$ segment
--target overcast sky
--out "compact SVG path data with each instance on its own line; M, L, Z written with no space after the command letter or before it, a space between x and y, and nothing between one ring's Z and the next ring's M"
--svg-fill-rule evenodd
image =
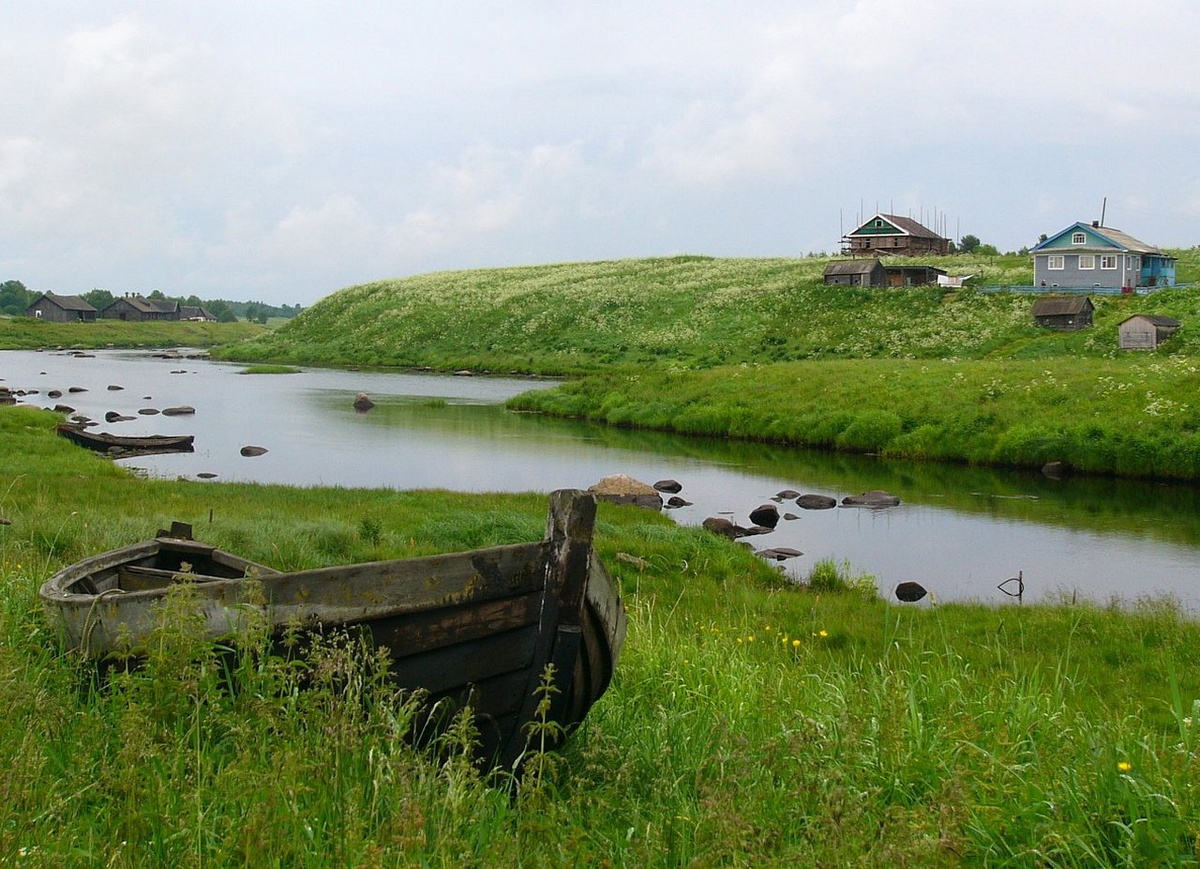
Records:
M794 256L837 249L840 235L879 208L1015 250L1078 220L1097 219L1107 196L1106 223L1162 247L1200 244L1200 1L1008 0L835 0L569 3L546 0L315 3L230 0L128 2L7 0L0 12L0 277L66 295L97 288L307 305L345 285L436 270L694 253L718 256Z

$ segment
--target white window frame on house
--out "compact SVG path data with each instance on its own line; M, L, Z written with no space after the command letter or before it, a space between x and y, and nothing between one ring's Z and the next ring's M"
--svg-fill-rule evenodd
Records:
M1072 244L1079 245L1086 244L1087 240L1086 234L1082 232L1077 232L1072 235Z
M1047 270L1063 270L1065 267L1065 256L1061 255L1047 255Z
M1095 254L1080 254L1078 260L1078 268L1081 270L1093 270L1095 267Z
M1104 270L1117 270L1117 257L1114 255L1102 255L1100 259L1100 268Z

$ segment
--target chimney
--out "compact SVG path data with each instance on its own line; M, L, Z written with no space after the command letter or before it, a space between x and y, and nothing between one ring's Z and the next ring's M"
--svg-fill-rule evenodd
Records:
M1100 224L1099 220L1093 220L1092 223L1092 227L1095 228L1099 228Z

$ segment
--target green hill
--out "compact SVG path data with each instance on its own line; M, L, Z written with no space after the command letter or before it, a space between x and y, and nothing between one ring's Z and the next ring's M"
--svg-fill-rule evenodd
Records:
M1097 329L1066 337L1035 329L1028 315L1030 296L1010 293L948 292L932 287L871 289L823 286L822 274L828 259L715 259L691 256L437 273L354 286L335 292L271 334L223 350L228 359L301 363L578 374L624 365L702 368L725 364L832 358L975 358L998 354L1107 353L1115 339L1115 323L1133 310L1152 310L1186 315L1197 310L1197 293L1184 291L1133 298L1098 297ZM974 283L1030 284L1031 268L1027 257L956 257L927 260L953 273L978 275Z

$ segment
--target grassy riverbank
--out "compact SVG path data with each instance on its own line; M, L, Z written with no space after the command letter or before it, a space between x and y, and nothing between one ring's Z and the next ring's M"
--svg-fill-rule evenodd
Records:
M1200 479L1200 411L1195 400L1200 349L1200 289L1182 288L1144 296L1097 296L1094 327L1063 334L1032 325L1029 295L929 288L826 288L820 278L828 259L746 260L671 258L442 273L349 288L333 294L278 331L214 351L225 358L316 364L403 366L567 374L583 378L559 390L523 397L513 406L631 426L888 454L899 457L1029 466L1060 460L1086 472L1187 480ZM1125 354L1117 349L1117 324L1135 312L1178 317L1185 327L1156 353ZM1030 283L1027 257L946 257L933 261L952 273L976 273L986 283ZM1181 280L1200 278L1200 250L1179 251Z
M0 317L0 349L28 350L59 347L74 349L132 348L177 346L202 348L248 340L267 331L263 326L246 322L228 323L183 321L133 322L102 320L89 323L58 323L27 317Z
M1078 360L852 360L716 368L700 372L655 370L589 376L552 390L525 394L509 402L515 408L597 420L610 424L663 429L684 433L756 439L908 458L1038 467L1049 461L1065 461L1081 472L1184 480L1200 479L1200 358L1182 355Z
M41 580L66 562L144 537L171 519L194 522L198 537L285 569L449 550L537 537L544 520L545 496L310 489L140 480L53 435L54 416L17 407L0 410L0 551L0 863L7 865L639 865L1177 865L1196 861L1200 820L1199 627L1162 602L1126 612L1096 607L898 607L832 580L819 592L783 587L776 573L738 546L636 509L601 506L597 548L623 587L631 628L614 685L542 777L513 798L505 781L481 782L452 748L441 759L415 753L400 740L406 708L369 676L370 664L335 651L315 668L312 690L291 691L295 673L249 658L224 677L207 649L177 640L140 672L97 686L73 657L60 654L35 595ZM321 680L334 667L363 678ZM639 556L644 567L616 559L618 551Z

